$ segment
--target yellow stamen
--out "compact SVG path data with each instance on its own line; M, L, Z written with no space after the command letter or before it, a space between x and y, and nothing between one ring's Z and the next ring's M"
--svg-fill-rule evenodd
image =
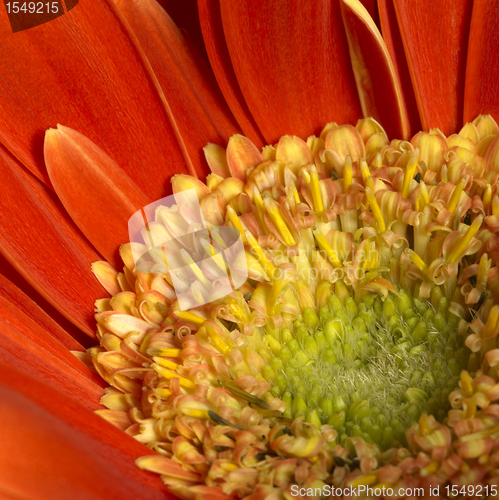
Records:
M447 183L448 181L448 169L446 164L443 164L441 168L440 173L441 180L443 183Z
M164 388L158 388L154 389L154 394L162 398L168 398L170 395L171 397L172 392L171 390Z
M465 176L459 183L455 188L448 202L447 209L448 211L453 213L457 205L463 191L469 179L469 176Z
M422 437L429 435L431 431L428 420L428 415L424 414L420 417L419 424L419 432Z
M362 159L360 163L361 172L364 182L365 184L370 176L370 171L367 162L366 163L365 159Z
M482 255L479 263L477 277L476 288L481 291L485 291L487 282L488 276L492 261L488 257L487 253Z
M463 370L460 377L461 385L462 392L464 397L469 398L473 393L472 380L468 372L464 370Z
M487 184L482 198L483 200L483 204L486 211L489 205L490 205L492 198L492 189L490 184Z
M204 303L205 299L205 298L202 292L206 290L200 282L196 281L191 285L190 290L192 295L194 299L197 303Z
M459 440L462 442L471 442L477 440L483 439L487 437L491 436L495 434L499 434L499 423L488 429L472 434L468 434L460 437Z
M285 278L280 278L273 283L268 304L268 312L271 316L277 314L276 307L278 299L284 287L289 281Z
M294 246L296 242L291 233L288 227L279 212L278 206L276 202L269 198L264 199L264 205L270 218L287 246Z
M266 228L267 230L264 220L264 212L265 212L263 200L259 191L256 187L253 187L253 200L255 204L257 211L258 218L261 226L266 232Z
M495 334L498 328L499 324L499 305L494 305L490 311L482 335L483 338L486 339L492 338Z
M176 370L177 369L179 365L178 364L160 357L154 356L153 359L154 362L163 367L168 368L172 370Z
M203 419L208 419L209 417L208 411L204 410L195 409L189 408L182 408L182 413L186 415L186 416Z
M220 463L220 468L227 472L230 472L239 468L239 466L233 463L223 462Z
M220 270L225 271L226 267L225 262L221 254L215 251L214 247L211 245L209 241L203 238L200 238L201 245L202 245L207 257L212 259ZM244 242L244 237L243 240Z
M348 486L357 487L363 485L370 485L374 484L377 480L377 475L371 474L370 475L362 476L348 482Z
M407 254L411 260L416 266L419 270L420 269L426 276L428 272L428 267L418 254L417 254L411 249L407 249Z
M435 460L426 466L421 470L421 476L425 477L426 476L434 473L438 470L440 466L440 462Z
M344 190L346 194L348 193L353 181L352 162L350 155L347 155L345 159L344 169L343 170L344 186Z
M157 364L153 364L152 366L158 374L168 380L171 380L178 377L181 386L187 389L195 389L196 385L195 383L186 378L181 376L177 373L172 371Z
M179 357L182 351L181 349L167 348L157 348L155 349L154 350L154 355L159 356L167 357L171 357L175 358Z
M378 225L378 233L382 233L385 232L386 228L385 222L381 211L374 194L372 190L367 187L365 191L366 191L366 195L370 206L376 221Z
M207 323L205 326L206 331L212 343L217 350L223 354L227 354L230 350L229 346L225 342L210 324Z
M205 323L206 319L199 316L191 312L187 311L182 311L178 310L180 311L175 311L175 315L181 319L199 326L203 325Z
M300 199L298 191L296 188L295 183L291 180L289 180L286 187L287 195L288 193L288 198L293 198L296 204L300 203Z
M420 149L416 148L407 165L405 172L403 183L402 191L401 193L403 198L407 198L409 193L410 185L414 177L414 173L418 165L419 155L419 150Z
M315 238L321 250L325 252L329 260L334 267L339 268L343 267L341 262L338 257L336 252L329 244L324 236L320 231L316 229L313 232Z
M416 211L420 212L424 210L425 206L429 203L429 194L425 183L421 180L420 183L417 195L416 202Z
M447 262L453 263L459 260L463 255L467 247L477 232L480 228L483 220L483 216L480 216L475 219L466 233L465 233L456 246L451 252L447 258Z
M226 243L220 234L219 230L217 226L211 226L210 231L211 236L214 241L222 248L227 249L227 245Z
M469 398L466 402L466 406L465 417L467 419L473 419L475 416L477 410L477 406L475 401L473 399Z
M495 195L492 201L492 214L497 216L498 214L499 216L499 197L496 195Z
M317 214L321 214L324 210L319 181L317 170L314 164L310 168L310 174L304 167L302 170L302 174L305 181L310 186L314 208Z
M196 263L188 253L183 249L180 250L183 259L189 266L199 281L206 286L210 285L209 281Z
M229 205L227 207L227 214L230 221L231 222L233 227L236 228L240 231L242 238L243 242L245 242L245 230L238 216L233 208Z
M270 279L272 279L275 269L274 265L270 261L264 253L262 249L258 243L256 239L250 231L246 231L246 235L247 241L251 249L255 255L258 259L260 263L267 273Z
M370 189L370 190L374 192L374 179L370 176L366 179L365 183L365 187Z

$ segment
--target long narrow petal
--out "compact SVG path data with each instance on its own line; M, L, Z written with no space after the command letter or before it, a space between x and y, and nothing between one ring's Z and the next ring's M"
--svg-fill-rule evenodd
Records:
M105 295L105 291L90 273L91 261L100 260L99 255L95 252L71 221L54 195L29 173L23 171L23 167L0 146L0 164L3 174L0 201L0 251L22 276L51 304L75 325L88 335L94 337L95 322L92 316L92 312L95 300Z
M402 37L423 128L427 130L434 128L440 128L444 134L448 135L457 131L462 126L464 89L468 35L471 16L472 0L465 0L458 2L451 2L444 0L393 0ZM441 67L444 71L434 71Z
M396 74L400 83L401 90L406 106L410 127L410 137L421 130L421 122L407 61L405 54L400 31L396 16L393 0L378 0L378 10L382 36L392 60Z
M406 107L403 99L399 81L386 46L377 27L367 11L359 0L341 0L342 13L349 45L353 68L363 112L365 117L373 117L382 124L390 138L399 137L408 140L410 132Z
M79 228L100 253L117 268L122 267L118 251L119 245L129 240L128 231L128 220L136 212L148 204L147 198L127 175L99 148L83 135L67 127L59 126L58 128L47 131L44 150L47 169L52 183L61 201Z
M325 123L331 121L355 123L361 115L361 110L349 57L347 40L342 23L339 1L320 0L312 2L273 0L243 0L235 2L231 0L221 0L221 10L225 36L236 75L243 94L258 125L268 143L275 143L279 137L288 134L305 138L311 134L318 134Z
M0 274L0 300L6 300L12 305L16 307L19 313L33 321L45 330L67 350L83 350L83 347L67 332L42 309L32 300L8 279Z
M101 147L132 177L152 201L165 195L165 184L157 181L158 168L179 172L188 170L186 160L177 142L175 131L162 100L162 92L148 62L118 10L111 0L98 1L82 1L72 10L54 21L12 35L5 9L0 9L0 115L0 141L24 164L41 179L48 183L43 161L43 142L45 130L61 123L80 131Z
M262 147L265 143L256 123L243 96L233 68L224 34L220 10L220 0L198 0L199 16L202 31L211 66L224 97L245 135L256 145Z
M496 0L474 0L469 40L464 103L464 123L470 121L480 114L491 114L499 122L499 87L497 83L499 79L499 39L497 35L499 28L499 11Z
M39 339L34 339L38 334L32 334L28 332L29 325L19 327L19 320L14 324L7 318L0 316L0 340L2 347L0 351L0 363L5 363L16 368L23 373L36 378L56 388L68 397L89 409L94 410L99 409L99 402L104 393L103 387L87 377L59 357L61 350L52 351L39 345ZM75 362L82 363L74 357ZM67 350L66 355L72 356ZM25 335L29 333L30 337Z
M45 329L32 320L7 299L0 295L0 308L1 312L0 321L2 325L0 335L8 337L10 341L18 344L52 365L54 370L61 372L72 380L85 386L88 393L99 394L105 383L56 339L52 336L52 332ZM14 355L33 369L32 363L22 359L21 355L14 350ZM54 376L50 371L40 371L40 376ZM6 343L2 341L2 351L6 353ZM57 382L57 376L53 382Z
M187 150L191 153L191 159L200 177L206 176L207 168L202 149L209 141L221 145L225 145L231 136L239 131L238 125L225 102L212 73L207 65L186 42L182 35L169 16L155 0L115 0L144 50L164 93Z
M21 275L5 258L0 251L0 294L6 297L19 307L22 311L32 319L43 327L51 331L56 338L69 350L77 350L83 347L90 347L94 344L92 340L65 317L24 279Z
M75 498L86 500L121 500L127 498L142 500L173 500L159 480L151 474L138 470L133 462L137 457L151 454L151 450L53 388L6 365L0 363L0 417L2 424L2 445L0 449L0 491L9 493L10 497L18 498L64 500Z

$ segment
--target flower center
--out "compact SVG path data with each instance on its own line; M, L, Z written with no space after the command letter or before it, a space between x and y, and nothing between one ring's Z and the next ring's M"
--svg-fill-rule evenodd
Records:
M336 295L331 295L327 305L321 308L318 316L313 309L307 308L291 330L286 328L280 334L270 333L265 338L270 348L276 355L263 370L263 375L272 387L272 394L286 402L287 408L283 415L290 418L305 416L307 421L316 425L329 424L337 430L342 444L350 436L358 436L385 449L393 446L394 440L407 447L405 432L424 413L433 415L442 422L450 408L447 397L457 385L461 370L467 367L469 352L458 339L455 321L448 317L448 300L444 297L435 297L433 302L412 298L405 290L400 290L397 297L388 296L383 302L373 294L366 295L358 305L350 296L343 304Z

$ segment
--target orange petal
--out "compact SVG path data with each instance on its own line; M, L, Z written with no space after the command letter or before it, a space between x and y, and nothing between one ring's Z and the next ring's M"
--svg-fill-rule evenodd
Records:
M57 129L47 130L45 142L45 159L49 176L60 199L74 221L99 252L117 269L122 267L118 252L119 245L128 241L128 220L136 212L148 204L148 200L130 178L100 149L83 135L69 128L58 125Z
M85 347L89 347L94 344L90 338L73 324L39 294L8 262L0 251L0 294L2 294L14 303L26 314L32 319L47 329L54 332L54 336L70 350L76 350Z
M450 2L442 0L394 0L395 9L417 101L423 129L440 128L446 136L458 131L462 124L464 91L468 34L471 16L472 0L465 0L458 2Z
M421 123L418 110L407 61L405 54L400 31L397 21L393 0L378 0L379 15L382 35L393 63L395 72L400 83L400 87L406 107L410 128L410 137L421 130Z
M106 294L90 272L90 262L101 259L73 224L69 221L66 213L53 194L24 169L0 146L0 165L3 173L2 184L2 195L0 199L0 251L19 273L51 304L69 320L88 335L94 337L95 322L92 315L94 301Z
M168 114L161 99L159 84L133 35L112 1L106 0L97 2L81 2L69 13L51 22L12 35L5 9L0 9L0 75L0 106L2 110L2 126L0 130L0 141L23 163L40 178L49 182L44 168L42 148L44 130L61 123L80 131L101 147L132 177L152 201L164 196L165 185L157 180L157 165L175 165L176 172L187 171L186 162L177 142Z
M16 498L63 500L74 498L101 500L121 500L127 498L142 500L174 500L158 478L138 470L134 463L135 458L151 454L151 450L137 441L51 387L8 366L0 364L0 416L2 423L2 446L0 450L0 490Z
M264 140L243 96L233 68L224 34L220 10L219 0L198 0L199 18L204 39L211 66L224 97L239 125L247 137L260 147L264 146Z
M491 114L499 123L499 88L497 84L499 77L499 40L497 36L497 25L499 21L499 11L496 0L474 0L468 48L468 57L466 69L466 79L464 99L464 122L472 121L478 114Z
M184 38L169 16L155 0L116 0L117 5L131 27L143 49L160 84L180 135L179 141L183 142L198 175L204 179L207 172L206 164L201 150L209 142L226 144L231 135L239 131L238 125L231 113L208 66L186 42Z
M246 181L246 170L249 168L254 167L263 162L263 158L261 154L254 144L246 137L240 135L236 135L230 138L227 148L227 161L229 170L232 176L241 180Z
M84 350L80 344L42 309L7 278L0 274L0 297L6 300L12 305L16 307L19 313L29 318L46 331L62 345L68 350Z
M363 112L365 117L372 117L379 121L391 138L401 137L405 140L409 139L410 130L406 107L403 98L398 77L385 44L377 27L367 11L359 0L341 0L342 14L349 45L353 68Z
M313 2L294 0L284 3L277 0L220 0L224 31L232 63L241 89L255 120L268 143L274 143L283 135L290 134L305 138L313 134L318 135L325 123L332 120L343 123L354 123L362 115L350 62L348 47L341 18L340 7L337 1L320 0Z
M94 374L73 355L53 339L51 339L49 333L37 327L34 332L28 331L33 324L30 320L20 324L23 319L21 315L15 322L11 321L13 315L10 310L4 317L0 317L0 340L2 347L0 351L0 363L6 363L27 374L55 387L69 398L92 410L98 409L100 399L104 394L102 380L97 383L98 377ZM43 340L48 340L45 346ZM2 302L2 307L6 304Z

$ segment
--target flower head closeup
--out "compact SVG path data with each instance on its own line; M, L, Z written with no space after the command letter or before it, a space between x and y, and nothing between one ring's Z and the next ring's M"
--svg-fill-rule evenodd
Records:
M497 497L499 474L499 171L498 8L493 1L434 2L333 0L316 2L199 0L182 6L150 0L82 1L55 20L12 34L7 13L2 11L0 160L3 182L0 216L0 306L0 382L3 447L0 453L0 491L8 498L86 498L281 499L339 496L393 498L471 496Z

